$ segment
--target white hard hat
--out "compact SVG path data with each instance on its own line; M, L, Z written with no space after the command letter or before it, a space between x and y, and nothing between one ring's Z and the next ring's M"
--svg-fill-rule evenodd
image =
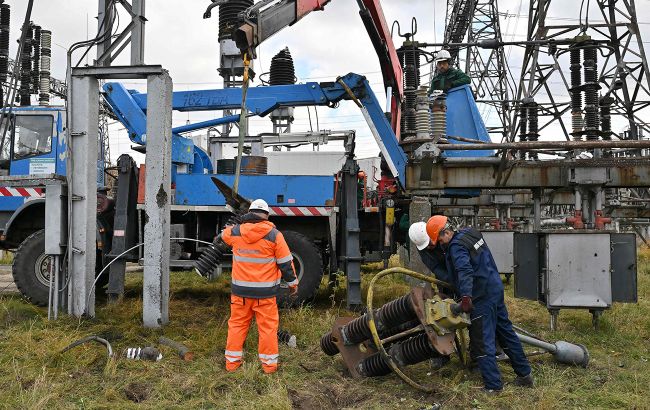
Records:
M426 222L416 222L411 225L409 229L409 237L411 241L415 244L418 250L422 250L428 246L430 242L430 239L427 233L426 228Z
M267 202L262 199L257 199L252 202L251 203L249 207L249 211L260 211L264 212L268 214L269 212L269 208Z
M446 50L442 50L437 53L435 58L435 62L447 60L450 60L451 58L450 52Z

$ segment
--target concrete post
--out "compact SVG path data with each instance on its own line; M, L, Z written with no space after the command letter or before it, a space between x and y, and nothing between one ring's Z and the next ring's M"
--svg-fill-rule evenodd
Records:
M68 160L67 173L69 177L69 194L71 202L69 265L69 300L68 311L72 316L79 317L85 314L90 317L94 317L95 294L91 289L95 278L96 248L96 241L97 169L99 106L98 79L90 76L76 76L73 70L71 77L71 124L67 135L71 156Z
M172 92L172 79L165 70L161 75L148 76L147 87L147 141L145 193L144 260L143 301L143 322L145 327L160 327L168 322L169 287L170 213L171 187L171 132L172 112L171 108Z
M431 216L431 204L427 198L419 197L414 197L409 206L409 225L418 222L422 221L426 222ZM406 264L407 268L414 271L424 273L430 273L420 258L417 248L411 243L409 249L409 259Z

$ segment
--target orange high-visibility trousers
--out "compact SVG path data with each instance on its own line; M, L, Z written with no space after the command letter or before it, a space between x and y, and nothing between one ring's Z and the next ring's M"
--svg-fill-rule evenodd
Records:
M279 352L277 335L279 324L279 318L278 309L275 297L259 299L247 298L231 295L231 314L228 324L228 333L225 352L226 366L227 371L234 371L242 364L243 352L243 346L246 339L250 324L254 316L256 321L259 335L258 344L258 355L265 373L274 373L277 369Z

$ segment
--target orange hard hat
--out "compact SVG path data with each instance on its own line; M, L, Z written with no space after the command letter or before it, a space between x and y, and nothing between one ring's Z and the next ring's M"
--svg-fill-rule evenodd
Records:
M434 215L427 221L426 226L426 231L432 242L435 245L437 242L440 231L447 225L448 218L443 215Z

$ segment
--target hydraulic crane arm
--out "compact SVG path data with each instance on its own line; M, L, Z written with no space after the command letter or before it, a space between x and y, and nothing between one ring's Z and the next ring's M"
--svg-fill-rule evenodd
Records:
M323 9L331 0L263 0L245 11L240 25L233 35L233 39L240 50L255 59L255 49L264 41L282 29L295 23L310 12ZM391 126L396 136L400 136L401 103L403 96L403 85L402 81L403 73L391 35L379 0L357 0L360 16L379 59L385 88L391 100Z
M405 179L406 157L383 111L382 106L376 98L365 77L350 73L334 82L258 87L249 88L246 103L247 111L255 115L264 116L279 108L286 107L317 106L332 106L343 100L353 100L359 107L392 173L404 187ZM146 144L143 135L146 131L146 94L128 90L120 83L106 83L104 87L106 101L111 106L117 117L124 125L133 141L140 144ZM242 88L227 88L223 89L173 92L172 109L179 111L194 111L221 110L239 108L242 100ZM176 128L175 133L200 129L220 124L239 121L239 114ZM172 146L172 159L176 147Z
M313 11L321 10L331 0L264 0L247 9L243 14L243 18L239 28L233 34L233 39L240 50L247 53L252 58L256 57L255 50L261 43L279 31L286 27L294 24L303 17Z

